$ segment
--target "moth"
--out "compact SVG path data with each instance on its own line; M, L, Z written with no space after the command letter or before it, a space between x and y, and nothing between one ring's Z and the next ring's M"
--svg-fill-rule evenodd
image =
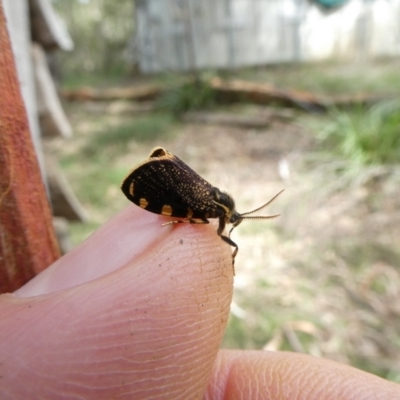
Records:
M283 190L262 206L250 212L242 213L236 211L235 202L231 196L210 184L176 156L161 147L156 147L151 152L147 160L135 167L122 182L121 189L125 196L132 202L142 208L153 213L183 219L172 221L166 224L187 222L195 224L208 224L210 218L218 218L219 223L217 233L223 240L234 248L232 259L233 264L238 251L238 246L230 237L232 230L236 227L245 219L272 219L280 215L262 216L254 216L250 215L269 205L281 194ZM233 224L227 236L223 234L227 224Z

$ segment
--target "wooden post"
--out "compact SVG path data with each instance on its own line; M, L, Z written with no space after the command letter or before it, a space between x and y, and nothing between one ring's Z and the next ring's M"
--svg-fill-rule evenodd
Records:
M14 291L52 263L60 256L53 229L51 213L30 133L27 116L21 94L13 55L8 34L2 1L0 0L0 131L0 293Z

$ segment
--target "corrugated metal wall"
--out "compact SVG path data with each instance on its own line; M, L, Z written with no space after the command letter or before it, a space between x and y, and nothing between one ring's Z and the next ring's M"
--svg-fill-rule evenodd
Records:
M136 0L136 19L137 25L136 48L140 69L144 72L156 72L168 70L188 70L210 68L219 68L230 69L240 67L286 62L310 61L328 59L350 59L400 55L400 0L351 0L341 7L328 11L307 0Z

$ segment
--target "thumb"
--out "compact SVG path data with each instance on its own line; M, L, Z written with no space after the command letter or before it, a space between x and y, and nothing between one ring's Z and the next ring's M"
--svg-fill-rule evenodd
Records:
M62 258L15 293L0 296L0 352L2 359L0 365L0 397L13 399L38 398L86 398L107 399L117 397L126 398L200 398L204 392L226 325L232 293L232 267L229 247L217 236L212 226L184 224L160 226L169 219L143 211L135 206L129 206L72 252Z
M399 399L400 387L399 385L355 368L329 360L312 357L304 354L284 352L252 351L223 350L218 355L204 399L231 399L235 398L248 399L281 399L314 400L377 400L394 400Z

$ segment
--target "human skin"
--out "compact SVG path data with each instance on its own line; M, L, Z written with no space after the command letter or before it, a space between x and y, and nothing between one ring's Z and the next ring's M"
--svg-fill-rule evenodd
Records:
M11 399L216 399L400 399L400 386L359 370L330 361L293 353L254 351L218 350L227 322L233 287L233 273L231 261L231 248L218 237L213 225L176 224L161 226L169 219L142 210L131 204L102 227L77 248L62 258L15 293L0 296L0 399Z

